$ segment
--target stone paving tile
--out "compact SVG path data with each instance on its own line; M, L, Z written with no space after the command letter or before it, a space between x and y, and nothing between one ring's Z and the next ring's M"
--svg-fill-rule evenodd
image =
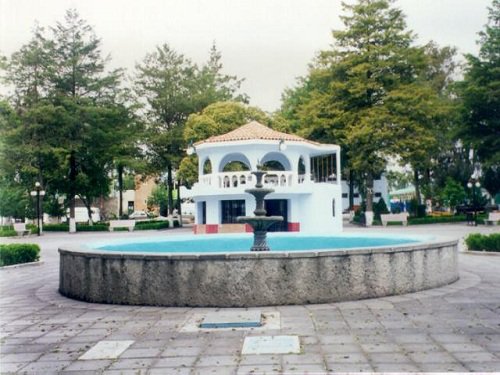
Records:
M239 360L239 356L234 355L236 356L208 356L200 357L198 361L196 362L196 366L201 367L209 367L230 366L235 365L237 364Z
M155 358L126 358L120 359L114 361L107 369L111 370L126 369L124 370L133 369L146 369L150 367L156 360Z
M177 368L190 367L194 365L198 357L194 356L184 356L180 357L170 357L160 358L156 360L156 361L152 363L152 368Z
M62 370L66 367L71 365L72 361L67 360L65 361L49 361L33 362L24 367L19 371L22 373L33 374L37 374L56 373ZM4 367L2 363L2 371L4 371Z
M208 374L221 375L232 375L236 374L237 370L237 366L219 366L215 367L195 367L191 373L193 375L204 375Z
M496 361L492 362L478 362L464 363L464 365L468 370L478 372L500 372L500 361Z
M325 359L328 364L329 365L333 364L337 364L356 363L356 364L363 363L368 363L368 358L362 353L358 353L354 352L356 353L351 353L329 354L325 355Z
M109 366L114 360L79 360L71 363L68 367L64 368L64 370L71 371L93 371L102 370ZM42 363L44 362L39 362Z
M453 363L419 363L419 367L425 372L468 372L468 369L456 362L451 362Z
M408 356L415 362L420 364L423 363L452 363L457 361L453 356L448 353L443 351L441 352L436 351L434 352L418 352L408 353Z
M162 368L154 368L149 370L147 374L150 375L191 375L191 368L168 368L170 369Z
M404 372L419 372L420 370L415 364L409 363L374 363L373 365L374 371L379 372L395 372L399 373Z
M278 374L281 370L281 366L275 365L251 365L247 366L239 366L236 373L237 375L241 375L272 374Z
M120 358L143 358L156 357L160 354L161 350L160 348L135 348L131 349L129 348L120 355Z
M396 353L370 353L368 356L371 361L371 363L375 364L378 363L411 363L412 361L408 356L401 353L400 353L394 352Z
M287 364L283 366L283 373L287 374L320 374L325 372L326 370L324 364Z

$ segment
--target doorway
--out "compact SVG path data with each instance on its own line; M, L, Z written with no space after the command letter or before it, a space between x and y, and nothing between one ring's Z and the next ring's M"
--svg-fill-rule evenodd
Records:
M288 200L284 199L270 199L265 201L265 208L267 212L267 216L283 216L284 220L282 222L278 222L274 224L269 228L268 232L281 232L288 231Z

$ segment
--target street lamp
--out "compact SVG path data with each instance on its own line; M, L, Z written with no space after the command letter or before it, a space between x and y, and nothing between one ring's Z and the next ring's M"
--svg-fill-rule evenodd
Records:
M186 150L187 155L192 155L196 153L196 148L192 141L190 141L190 142L187 149Z
M35 190L30 192L31 197L32 196L36 196L37 198L36 210L37 220L37 235L40 236L41 232L41 224L40 219L41 215L40 198L44 196L45 195L45 191L41 189L41 184L37 181L35 184Z
M473 225L477 226L477 219L476 221L477 215L477 208L476 193L476 189L480 189L481 185L480 183L476 178L472 177L471 178L467 184L467 186L472 192L473 217L474 223Z
M279 145L277 146L279 146L279 150L282 152L284 152L287 148L287 144L286 144L284 139L280 139Z

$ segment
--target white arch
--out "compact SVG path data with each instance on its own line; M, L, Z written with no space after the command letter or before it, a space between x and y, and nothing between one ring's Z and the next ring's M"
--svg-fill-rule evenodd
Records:
M233 162L240 162L244 164L250 169L251 169L251 164L247 157L244 154L240 153L232 153L225 155L221 160L217 169L218 174L219 173L223 172L224 168L228 163Z
M285 154L284 154L280 152L268 152L270 153L265 154L263 158L260 160L261 164L265 164L267 162L272 161L276 161L280 163L284 168L284 170L289 171L293 170L290 161Z

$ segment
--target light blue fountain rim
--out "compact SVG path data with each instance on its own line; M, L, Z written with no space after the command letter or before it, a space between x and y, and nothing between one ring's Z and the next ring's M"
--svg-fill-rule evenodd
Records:
M430 249L457 245L458 239L441 236L404 234L405 235L396 235L392 233L354 233L342 232L334 234L316 233L296 233L284 232L282 233L271 233L270 236L281 237L338 237L387 238L417 241L416 242L377 246L330 249L314 249L287 251L253 252L248 251L234 252L150 252L109 250L99 249L100 246L141 243L159 242L161 237L146 237L114 239L93 242L78 246L70 245L61 247L59 251L91 256L131 258L148 258L155 259L159 258L178 259L226 259L300 257L333 256L378 253L387 253ZM206 240L218 238L250 238L254 235L250 233L242 234L233 234L185 235L171 235L161 240L167 241Z

